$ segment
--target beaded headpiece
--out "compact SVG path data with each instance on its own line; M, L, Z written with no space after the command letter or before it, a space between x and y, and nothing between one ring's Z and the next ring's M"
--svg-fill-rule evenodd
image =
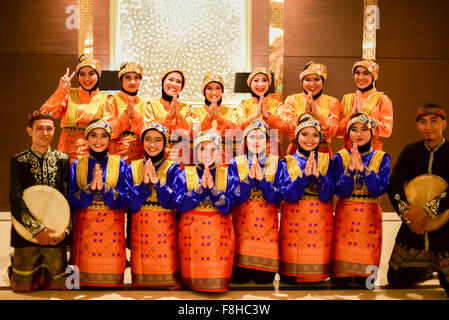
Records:
M370 117L366 114L365 113L361 113L361 114L355 117L350 119L346 127L347 132L349 132L350 127L355 123L361 123L365 125L374 133L374 131L376 127L376 122Z
M91 131L97 128L101 128L105 130L109 135L110 138L112 138L112 131L113 131L112 127L110 123L104 119L101 119L91 124L85 129L85 133L86 139Z
M270 86L272 82L272 79L270 71L266 68L255 68L250 74L247 79L247 83L248 87L251 87L251 82L256 75L260 73L261 73L267 76L269 84Z
M259 119L255 119L246 127L244 131L243 136L246 137L250 131L257 129L261 130L262 131L267 134L268 138L270 135L269 126L263 121Z
M223 78L219 75L212 72L210 72L205 75L205 76L202 83L201 92L204 94L205 89L208 84L212 82L216 82L220 84L222 88L223 92L224 90L224 83Z
M139 64L132 62L123 62L120 67L120 70L118 74L118 78L120 79L124 74L133 72L139 74L141 79L143 76L143 67Z
M310 63L309 61L307 68L301 72L299 78L300 78L300 82L302 82L303 78L308 75L312 74L316 74L320 76L325 80L327 79L327 69L325 65L311 61Z
M166 142L170 141L169 140L169 134L170 136L168 129L164 126L155 121L152 121L144 127L141 133L141 141L143 142L144 137L147 131L154 129L161 133L164 137Z
M78 75L79 72L81 68L88 66L95 70L99 76L97 77L101 77L101 65L99 60L90 55L82 54L79 58L78 60L79 62L76 68L76 74Z
M194 151L202 142L213 142L219 149L221 145L221 137L216 133L214 131L208 130L209 131L204 131L199 133L195 139L193 143L193 147Z
M373 77L374 82L375 81L378 79L379 67L377 63L372 60L363 59L363 60L358 61L353 65L352 70L353 75L355 72L356 67L360 66L364 67L370 72Z

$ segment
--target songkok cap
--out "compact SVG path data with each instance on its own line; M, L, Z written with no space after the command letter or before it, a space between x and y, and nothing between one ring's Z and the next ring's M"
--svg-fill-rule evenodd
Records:
M355 123L361 123L367 126L371 131L374 135L374 131L376 127L376 122L370 117L366 114L365 113L361 113L361 114L350 119L346 127L346 131L349 132L350 127Z
M132 72L137 73L140 77L142 80L143 74L143 67L139 64L132 62L123 62L120 67L120 70L118 76L119 79L124 75Z
M270 86L272 82L272 79L270 71L266 68L255 68L250 74L247 79L247 83L248 87L251 87L251 82L256 75L260 73L264 74L267 78Z
M373 77L374 82L375 81L378 79L379 67L377 63L372 60L364 59L359 61L358 61L353 65L352 70L353 75L355 72L356 67L360 66L364 67L370 72Z
M34 122L34 121L42 119L48 119L53 121L54 124L55 122L55 120L54 115L52 111L45 110L41 110L39 111L35 111L29 114L28 117L28 126L31 128Z
M300 82L302 82L303 78L308 75L312 74L316 74L320 76L325 80L327 79L327 69L325 65L311 61L307 65L306 69L301 72L300 75Z
M79 58L78 60L79 62L76 68L76 74L78 75L79 72L82 68L87 66L90 67L96 71L98 75L98 77L101 77L101 65L99 60L90 55L82 54Z
M85 129L85 133L86 139L91 131L97 128L101 128L105 130L108 134L111 139L112 137L112 132L113 130L111 125L107 120L103 119L99 119L98 121L92 123Z

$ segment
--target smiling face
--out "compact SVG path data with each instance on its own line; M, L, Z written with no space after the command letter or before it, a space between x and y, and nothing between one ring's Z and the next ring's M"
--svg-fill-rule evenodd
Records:
M320 142L320 134L315 128L311 127L306 127L299 132L298 137L298 143L303 150L307 151L311 151L316 149Z
M217 82L212 82L208 84L207 83L204 94L207 100L211 102L215 102L219 101L222 97L222 89L221 85Z
M256 95L261 96L265 94L269 89L269 83L268 79L266 75L262 73L257 73L251 81L251 89Z
M197 149L197 157L201 163L201 164L209 166L209 167L213 165L217 160L218 155L219 153L218 148L216 144L210 141L203 141Z
M140 87L141 79L139 74L134 72L131 72L124 74L122 80L122 85L125 90L132 93L136 92L139 88Z
M363 146L370 141L371 137L371 130L364 124L357 122L353 124L352 124L350 128L349 129L349 135L350 139L353 143L357 143L359 147Z
M354 72L354 79L355 83L359 89L363 89L369 86L373 80L373 78L371 74L366 68L362 66L357 66Z
M89 146L92 150L96 152L100 152L105 151L109 143L110 138L109 135L104 129L100 128L96 128L89 132L87 140Z
M27 132L32 138L32 147L39 151L43 152L47 150L50 145L51 141L53 137L55 128L53 120L47 119L40 119L34 121L31 128L27 126Z
M87 66L80 69L78 75L78 80L81 86L86 90L90 90L97 84L98 80L98 76L96 71L92 68L88 66Z
M312 74L305 76L302 81L303 89L307 92L313 94L311 95L315 95L317 94L322 90L323 84L322 78L319 75L315 74Z
M176 72L170 72L165 78L163 84L163 89L166 94L170 96L174 96L179 94L182 90L182 77L180 73Z
M162 134L158 131L153 129L154 130L148 130L145 134L143 141L143 147L145 151L149 156L153 157L159 155L161 151L162 152L164 145L164 138Z
M259 154L264 151L265 151L266 147L267 140L265 132L259 129L255 129L250 131L246 137L246 141L248 150L253 154Z
M429 114L420 117L417 122L417 128L419 132L423 137L426 143L429 147L433 147L437 145L442 140L443 136L443 131L446 127L446 120L444 120L439 116L433 114Z

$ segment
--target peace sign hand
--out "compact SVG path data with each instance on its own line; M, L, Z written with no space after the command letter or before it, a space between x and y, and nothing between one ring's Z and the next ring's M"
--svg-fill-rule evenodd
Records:
M65 74L60 78L59 87L63 89L64 90L69 90L71 86L71 81L75 74L75 70L69 77L69 69L67 66L67 70Z

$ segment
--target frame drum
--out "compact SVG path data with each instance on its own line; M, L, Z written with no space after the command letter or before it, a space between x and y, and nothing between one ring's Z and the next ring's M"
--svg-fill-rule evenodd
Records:
M35 218L47 227L56 231L56 235L59 235L66 230L70 222L70 207L68 202L64 195L56 189L46 185L35 185L24 190L22 198L33 216ZM11 215L12 224L19 235L26 240L37 244L37 241L25 227L12 216Z
M404 187L404 192L410 205L416 207L421 207L428 202L440 195L448 186L445 180L436 175L430 174L424 174L411 179ZM433 231L444 225L449 220L449 209L434 218L427 216L424 227L425 231Z

